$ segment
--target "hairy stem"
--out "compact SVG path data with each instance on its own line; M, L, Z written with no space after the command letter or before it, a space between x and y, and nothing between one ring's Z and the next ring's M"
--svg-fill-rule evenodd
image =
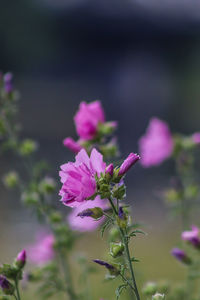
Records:
M125 231L121 228L119 226L120 234L121 232L121 237L125 247L126 257L128 264L131 276L133 287L135 294L137 300L140 300L140 296L138 290L136 281L135 277L132 263L129 249L127 235ZM109 201L114 212L116 216L118 216L118 212L111 198L109 198Z
M18 283L18 279L15 280L15 286L17 295L16 299L17 297L17 300L21 300L19 289Z

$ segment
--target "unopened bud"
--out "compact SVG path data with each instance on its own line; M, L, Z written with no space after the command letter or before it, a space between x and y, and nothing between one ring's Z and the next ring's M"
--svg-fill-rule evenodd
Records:
M16 187L19 182L19 178L18 174L14 171L12 171L10 172L4 176L3 180L6 187L11 188L12 188Z
M130 168L140 159L140 156L134 153L130 153L129 155L124 161L120 167L118 175L121 176L125 175Z
M21 269L25 266L26 262L26 251L24 250L22 250L18 255L15 261L15 265L20 269Z
M84 210L77 215L78 216L82 218L86 217L90 217L97 220L98 219L100 219L103 215L103 210L99 207L95 207L93 208L89 208Z
M111 243L110 246L110 253L113 258L114 258L118 257L122 255L124 251L124 246L121 242L119 243Z
M171 254L178 260L183 263L189 265L187 264L191 264L191 260L184 251L178 248L174 248L173 250L172 248Z
M22 156L28 156L30 155L37 150L38 146L36 142L30 139L25 139L27 140L24 140L20 146L19 151Z
M118 276L120 273L120 265L116 264L111 264L107 262L97 259L94 259L96 260L92 260L96 263L102 266L106 267L110 274L110 275L114 276Z
M13 295L14 293L15 288L14 287L8 280L5 276L1 275L0 276L0 286L4 294L5 293L7 295Z

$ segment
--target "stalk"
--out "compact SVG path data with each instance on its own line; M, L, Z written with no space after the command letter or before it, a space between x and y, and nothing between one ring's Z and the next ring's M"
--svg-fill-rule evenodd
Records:
M136 281L135 276L131 259L128 243L128 240L126 236L126 233L123 229L119 227L120 233L121 233L121 237L125 247L126 258L128 262L130 272L131 276L131 280L132 280L133 287L135 294L137 300L140 300L140 296L138 290ZM109 201L114 212L116 216L118 216L118 212L111 198L109 198Z

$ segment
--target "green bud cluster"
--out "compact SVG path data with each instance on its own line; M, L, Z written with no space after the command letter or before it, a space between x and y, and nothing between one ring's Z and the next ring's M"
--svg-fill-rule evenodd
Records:
M23 156L28 156L35 152L37 150L38 146L36 142L30 139L25 139L27 140L24 140L21 144L19 148L19 153Z

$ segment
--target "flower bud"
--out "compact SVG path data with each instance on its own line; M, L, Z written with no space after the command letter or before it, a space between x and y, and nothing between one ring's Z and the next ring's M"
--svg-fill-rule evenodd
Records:
M27 140L24 140L20 146L19 151L22 156L28 156L30 155L37 150L38 146L36 142L30 139L25 139Z
M191 260L184 251L178 248L174 248L173 250L172 248L171 254L178 260L183 263L189 265L187 264L191 264Z
M157 289L157 284L154 282L147 282L143 288L143 291L144 295L150 296L156 293Z
M14 287L7 279L5 276L1 275L0 276L0 288L2 289L3 293L5 293L7 295L13 295L14 293L15 288Z
M112 178L113 175L114 169L114 167L112 163L108 165L105 171L107 173L105 174L109 174Z
M118 215L117 219L117 223L120 228L125 229L127 226L128 219L126 213L125 215L123 207L119 207Z
M4 265L0 266L0 274L4 276L9 279L15 280L19 272L19 270L15 265L3 264Z
M39 194L36 192L26 192L22 194L22 200L25 204L30 205L37 204L39 201Z
M97 259L94 259L96 260L92 260L96 263L102 266L105 266L108 270L110 274L110 275L114 276L118 276L120 273L120 265L116 264L111 264L101 260Z
M3 180L5 185L5 186L9 188L13 188L16 187L19 182L19 178L18 174L14 171L12 171L8 173L4 176Z
M118 257L122 255L124 251L124 246L121 242L119 243L111 243L110 246L110 253L113 258L114 258Z
M132 153L129 154L129 155L124 161L120 167L119 171L118 176L122 176L126 174L129 169L140 159L140 156L136 154Z
M95 207L93 208L89 208L84 210L77 215L78 216L82 218L86 217L90 217L97 220L98 219L100 219L103 215L103 210L99 207Z
M63 142L64 146L66 147L70 150L75 153L78 153L82 148L80 144L70 137L68 137L64 139Z
M54 179L49 177L47 177L43 179L40 183L39 187L41 192L43 192L45 194L51 194L55 191L56 187L56 183Z
M22 250L18 255L15 261L15 265L20 269L21 269L25 266L26 262L26 251L24 250Z
M152 300L160 300L165 299L165 295L163 294L156 293L156 294L152 296Z

